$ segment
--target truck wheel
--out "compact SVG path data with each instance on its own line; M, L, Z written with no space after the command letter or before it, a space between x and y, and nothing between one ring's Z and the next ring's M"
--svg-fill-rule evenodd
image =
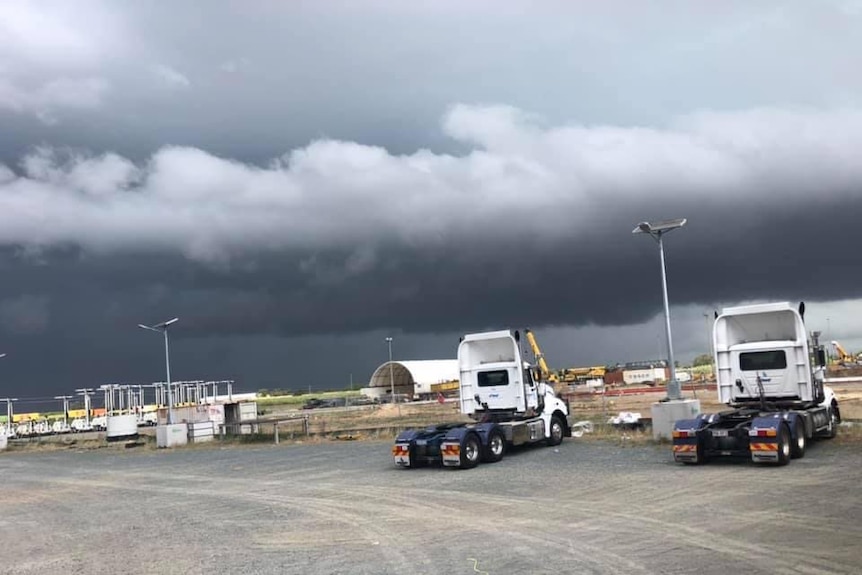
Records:
M488 443L485 449L483 457L483 461L491 463L497 462L503 459L505 448L505 439L502 432L498 429L492 429L489 434L488 439Z
M824 437L828 439L831 439L837 436L838 424L838 417L834 409L835 408L830 408L828 414L829 419L829 423L826 431Z
M549 438L547 440L548 445L553 446L561 444L563 440L565 426L563 422L557 414L551 417L550 428Z
M797 439L791 443L791 458L796 459L802 458L804 456L806 447L806 441L804 425L801 425L797 432Z
M786 465L789 463L791 451L791 439L789 430L786 425L782 424L779 429L778 436L778 458L776 465L781 466Z
M469 469L477 466L479 462L481 453L481 443L478 436L474 433L470 432L463 437L460 448L460 468L465 469Z

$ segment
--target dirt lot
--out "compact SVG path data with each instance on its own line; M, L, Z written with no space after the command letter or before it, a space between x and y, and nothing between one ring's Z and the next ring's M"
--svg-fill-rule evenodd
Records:
M667 445L568 439L558 448L535 447L508 454L502 462L466 471L431 468L404 471L391 465L389 441L338 441L282 445L204 446L170 451L105 449L95 451L15 452L0 454L0 539L3 545L0 573L37 574L60 571L75 574L158 573L446 574L563 573L702 573L857 573L862 559L862 527L857 520L862 507L862 486L857 479L862 459L858 445L829 441L815 443L804 457L781 469L725 461L694 468L673 464Z

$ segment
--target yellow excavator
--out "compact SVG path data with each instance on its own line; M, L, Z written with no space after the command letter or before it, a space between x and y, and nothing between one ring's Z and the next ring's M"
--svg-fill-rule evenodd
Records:
M848 353L838 341L832 341L831 343L835 351L836 355L836 360L839 365L845 366L856 365L859 363L857 358Z
M539 369L538 377L537 379L551 383L556 390L560 382L559 376L549 369L543 353L540 348L533 333L530 329L525 329L525 335L529 343Z

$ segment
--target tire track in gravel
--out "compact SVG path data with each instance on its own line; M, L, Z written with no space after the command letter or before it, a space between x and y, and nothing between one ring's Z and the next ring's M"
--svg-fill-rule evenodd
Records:
M86 479L70 480L59 478L46 480L46 483L81 486L85 485L96 488L138 492L163 495L168 493L186 497L223 499L225 497L244 502L253 502L265 505L277 504L302 514L310 514L318 518L344 524L360 531L369 542L380 541L379 550L385 555L390 565L402 572L410 572L415 567L416 555L413 551L409 556L398 549L397 538L383 529L379 528L371 521L354 513L346 512L343 507L334 507L323 504L318 496L281 495L277 493L260 493L247 490L248 481L236 480L220 480L214 484L223 487L215 490L210 481L206 487L190 485L190 481L181 486L171 486L130 483L128 477L113 482L105 479ZM259 482L255 485L267 484L284 488L283 482ZM140 477L151 476L156 479L157 474L134 474ZM225 484L232 484L233 488L228 490L224 489Z
M837 563L833 556L818 556L814 562L811 551L797 552L787 547L775 548L762 544L750 543L715 533L707 529L696 528L677 522L658 519L649 516L653 508L642 508L631 511L620 511L590 502L580 502L561 503L557 509L562 513L586 513L595 517L614 518L621 529L635 525L647 525L651 532L659 531L672 537L675 542L729 556L736 557L742 556L767 571L787 573L809 573L813 575L830 575L853 572L858 565L842 563L838 569L824 568L824 562ZM482 505L496 503L509 508L513 502L511 497L482 494ZM528 509L540 508L546 501L536 498L522 498L521 503ZM436 490L414 490L417 499L426 499L441 494ZM447 496L475 500L476 494L454 491L446 491ZM609 560L626 561L626 557L616 554L604 553ZM458 505L446 508L447 514L458 514L462 507ZM553 535L543 535L538 542L553 539ZM378 499L391 498L391 493L383 493ZM444 508L444 504L436 501L434 509ZM744 515L738 514L740 523L748 521ZM591 548L588 553L594 554L602 551ZM654 544L656 537L651 535L649 541ZM561 548L561 541L556 541L556 548ZM493 522L492 527L499 529L499 525ZM366 486L364 493L368 494L370 490ZM809 524L805 522L802 526L807 528Z
M814 563L810 552L798 553L786 548L772 548L763 544L749 543L704 529L695 528L675 522L649 517L657 501L679 500L679 507L692 507L686 499L702 497L702 489L710 483L721 484L722 478L716 474L713 481L699 484L699 489L678 490L663 497L650 498L650 507L636 506L626 511L609 509L607 503L581 502L560 504L559 511L586 513L601 517L613 517L618 522L608 529L618 533L634 524L648 525L670 535L678 542L717 553L737 557L741 555L763 566L767 570L779 569L788 573L832 574L843 572L822 568L822 562ZM439 500L441 494L475 502L475 493L412 488L408 494L395 492L390 487L357 486L365 499L374 498L374 505L365 509L367 515L381 515L383 507L394 505L395 510L388 513L393 516L427 517L431 513L452 518L446 524L481 526L486 534L497 536L501 530L499 521L477 519L475 515L464 511L464 503L450 504ZM318 516L334 520L347 519L351 526L385 539L385 532L356 512L357 498L352 498L346 503L337 502L346 493L338 487L317 483L317 490L327 490L318 495L299 497L293 495L286 499L271 493L242 498L268 502L279 500L284 506L301 500L300 510L313 509ZM601 568L625 564L630 572L650 572L644 567L619 554L605 552L592 547L576 551L577 559ZM507 512L520 507L534 510L547 502L541 498L522 497L517 500L507 495L481 494L482 506L492 505ZM536 536L509 528L507 536L535 546L551 547L560 552L573 553L572 541L547 534ZM811 529L811 520L803 516L794 520L787 518L797 526ZM740 523L752 523L751 518L743 514L728 511L728 516L734 515ZM284 483L277 481L266 481L257 483L284 489ZM856 565L843 563L840 567L851 573ZM824 533L835 534L835 529L814 528ZM835 561L834 557L820 555L819 559ZM434 506L418 502L435 500ZM528 514L526 524L536 520ZM601 561L594 560L598 556L603 556ZM556 524L561 529L567 526Z

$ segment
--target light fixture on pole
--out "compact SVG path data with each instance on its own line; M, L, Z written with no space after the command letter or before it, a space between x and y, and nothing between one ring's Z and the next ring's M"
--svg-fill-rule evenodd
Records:
M167 424L173 424L173 405L171 385L170 372L169 347L168 327L177 322L179 318L176 317L153 326L149 326L142 324L137 324L140 328L164 334L166 367L166 380L168 399L168 403Z
M673 400L682 399L679 382L677 382L674 358L672 341L665 261L663 245L663 235L669 232L682 227L686 224L687 220L683 218L652 224L642 221L631 233L636 234L642 233L651 236L659 245L665 319L665 324L670 380L667 385L667 400Z

